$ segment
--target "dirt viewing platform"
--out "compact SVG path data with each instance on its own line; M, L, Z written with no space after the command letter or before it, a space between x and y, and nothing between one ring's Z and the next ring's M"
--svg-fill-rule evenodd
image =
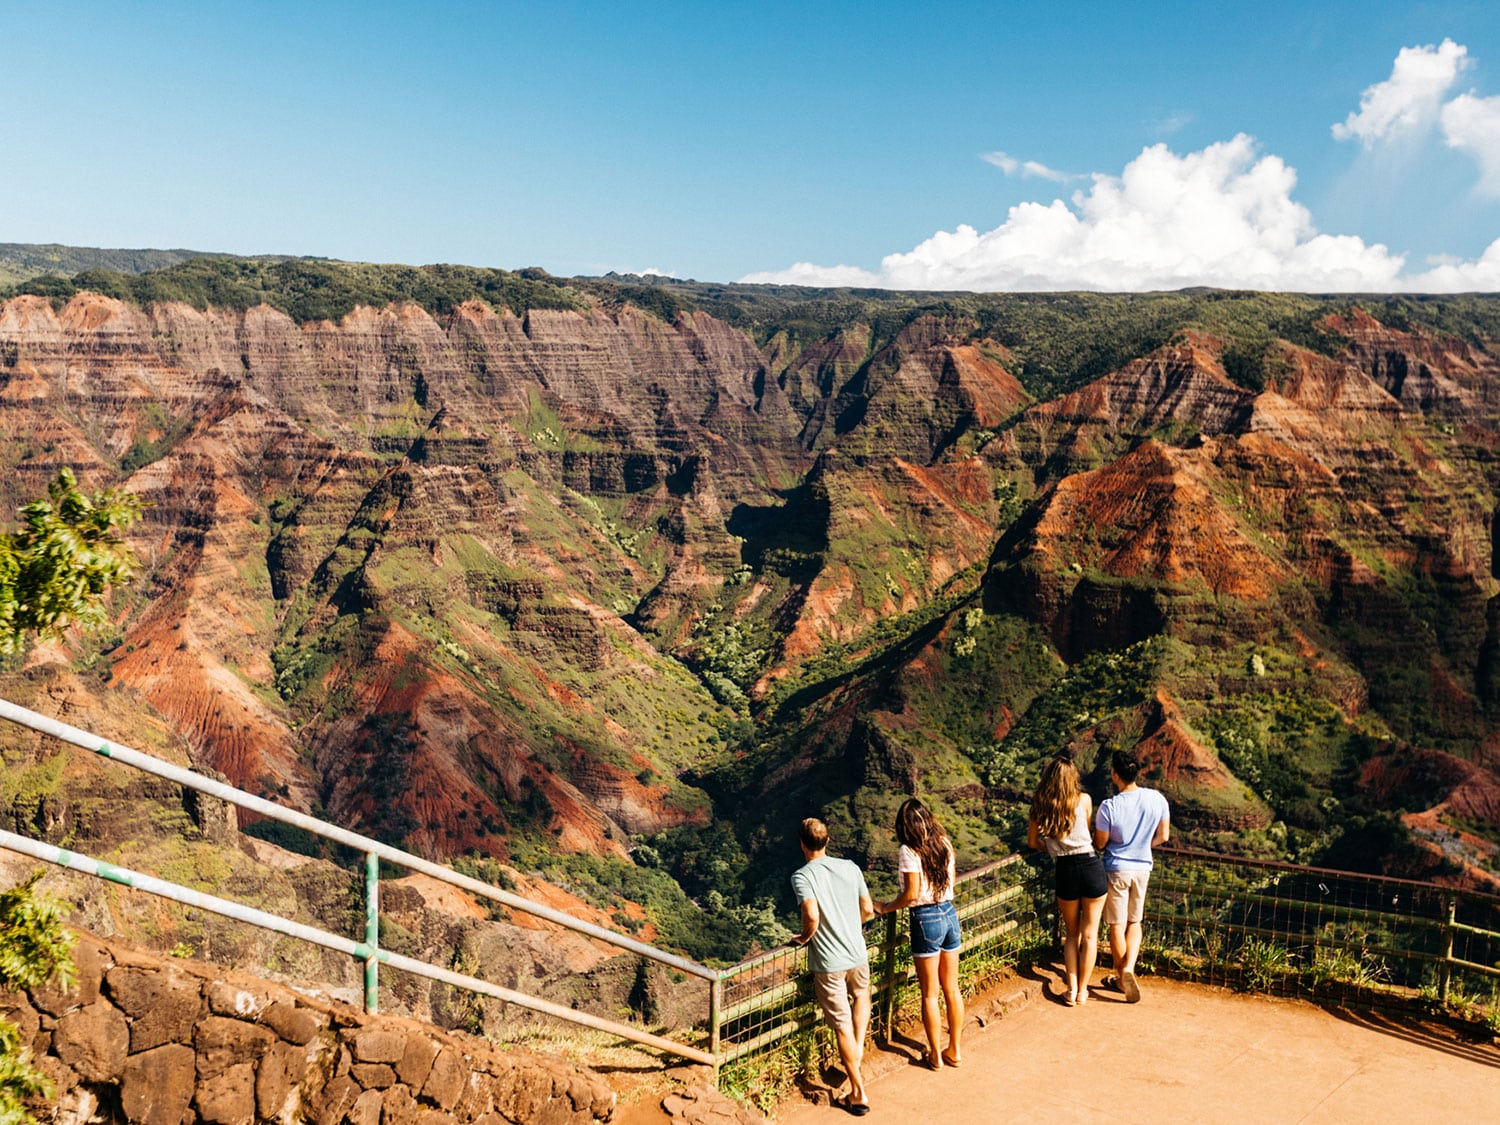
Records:
M921 1066L920 1027L866 1052L865 1073L872 1110L866 1120L947 1123L1054 1123L1068 1120L1167 1123L1419 1122L1429 1120L1500 1121L1500 1039L1438 1022L1377 1013L1327 1009L1309 1003L1151 977L1141 978L1142 1000L1130 1006L1119 992L1098 987L1106 971L1097 972L1092 998L1082 1007L1068 1008L1060 1001L1064 988L1051 968L1040 968L1026 984L1031 999L981 1028L971 1019L965 1030L963 1067L934 1073ZM826 1125L849 1116L822 1093L820 1105L793 1098L779 1106L774 1118L781 1125ZM830 1073L836 1095L842 1075Z

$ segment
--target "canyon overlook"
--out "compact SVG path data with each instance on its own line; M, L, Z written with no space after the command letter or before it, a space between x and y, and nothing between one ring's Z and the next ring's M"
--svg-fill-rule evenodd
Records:
M1496 886L1500 812L1494 514L1500 434L1500 301L1473 297L1462 307L1231 295L928 299L678 285L657 308L646 287L554 282L572 307L511 307L475 296L433 308L402 300L303 319L275 307L19 293L0 303L0 499L12 510L69 466L89 488L127 488L148 506L129 536L142 572L113 598L109 629L38 646L0 675L3 696L222 775L238 786L433 857L489 864L505 878L554 883L611 923L706 957L774 941L792 817L825 815L853 856L889 873L891 812L912 791L946 811L967 864L1011 849L1038 763L1068 745L1097 787L1109 748L1139 747L1189 843L1307 861L1378 863L1399 873ZM7 738L3 817L57 840L162 854L176 820L102 813L98 766L63 762L41 743ZM234 870L248 848L310 876L333 863L268 825L247 822L211 841Z

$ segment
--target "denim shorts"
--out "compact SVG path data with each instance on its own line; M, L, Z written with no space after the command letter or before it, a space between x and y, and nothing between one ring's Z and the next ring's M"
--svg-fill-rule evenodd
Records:
M955 907L951 901L913 907L909 909L910 939L913 957L920 958L935 956L941 952L957 952L961 943L960 926Z

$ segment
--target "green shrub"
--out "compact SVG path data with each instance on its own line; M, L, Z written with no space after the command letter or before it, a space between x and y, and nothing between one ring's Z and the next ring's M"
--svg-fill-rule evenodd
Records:
M62 926L63 905L34 891L42 873L36 872L23 884L0 894L0 986L17 989L32 988L54 981L66 988L75 977L71 957L74 936ZM29 1050L22 1044L19 1029L0 1019L0 1125L29 1125L35 1120L24 1105L27 1099L52 1097L51 1083L31 1065Z
M36 872L23 884L0 894L0 985L12 988L33 988L55 980L65 988L72 983L74 972L70 956L75 937L62 926L61 920L65 907L54 899L35 893L35 886L41 877L41 872Z
M1252 937L1246 940L1240 951L1240 960L1246 986L1254 991L1266 991L1286 976L1290 970L1290 957L1287 949L1280 945Z

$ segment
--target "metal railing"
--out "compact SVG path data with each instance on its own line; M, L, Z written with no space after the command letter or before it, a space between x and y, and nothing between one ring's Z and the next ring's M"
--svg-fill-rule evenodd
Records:
M1424 882L1169 848L1158 850L1147 899L1144 960L1162 973L1288 995L1306 995L1366 1006L1403 1006L1415 996L1441 1005L1486 998L1500 1015L1500 896Z
M963 956L960 963L961 984L973 989L983 977L1051 945L1055 907L1050 882L1039 868L1015 854L959 875L955 881L955 903L963 932ZM819 1020L805 948L783 947L723 969L723 1000L714 1040L721 1063L748 1059L777 1049L792 1035L815 1027ZM871 959L872 1022L877 1033L889 1039L900 1015L917 994L908 938L899 926L903 911L874 919L864 926Z
M363 964L365 1008L372 1013L378 1009L379 968L382 964L610 1034L704 1064L715 1065L715 1055L708 1051L384 949L379 944L379 885L381 860L431 877L484 899L488 899L704 980L709 986L709 1024L714 1024L719 993L719 971L561 912L362 835L341 828L0 699L1 718L224 801L358 851L364 855L365 920L363 941L346 937L6 831L0 831L0 847L347 954Z
M360 941L1 830L0 847L331 949L359 961L364 968L366 1009L377 1010L381 964L719 1068L729 1062L749 1065L820 1022L804 948L781 947L722 969L710 968L484 883L422 858L0 700L2 718L361 852L365 857L365 927ZM1158 850L1147 907L1142 964L1167 975L1372 1006L1408 1004L1413 995L1442 1002L1488 994L1500 1019L1500 896L1412 881L1163 847ZM382 860L699 978L708 985L706 1050L386 950L379 945L379 879ZM954 899L964 931L961 983L969 991L1006 966L1051 954L1057 926L1050 865L1011 855L957 876ZM917 996L911 954L896 913L867 923L876 1032L888 1038Z
M1 718L355 850L364 855L364 933L359 937L345 936L0 829L1 848L348 955L363 965L365 1009L377 1011L382 964L715 1067L772 1048L786 1037L817 1022L805 950L782 947L722 969L711 968L545 906L362 835L341 828L0 699ZM707 1025L677 1029L677 1034L707 1031L706 1050L396 953L380 946L380 861L429 876L474 895L529 914L696 977L708 983ZM965 982L1029 949L1046 944L1052 929L1050 888L1043 888L1037 868L1012 855L959 876L954 896L965 931ZM894 914L869 923L879 1023L887 1032L915 986L909 947Z
M1427 883L1184 850L1158 848L1147 903L1142 964L1161 974L1364 1007L1408 1008L1414 999L1481 1010L1468 1013L1500 1021L1500 897ZM962 986L969 992L991 971L1018 961L1047 959L1054 952L1057 921L1050 863L1013 855L957 877L955 897L963 927ZM724 970L723 1022L714 1043L721 1062L748 1062L786 1046L790 1037L819 1026L805 951L783 947ZM876 1032L889 1040L900 1016L916 1000L910 949L894 914L867 924Z

